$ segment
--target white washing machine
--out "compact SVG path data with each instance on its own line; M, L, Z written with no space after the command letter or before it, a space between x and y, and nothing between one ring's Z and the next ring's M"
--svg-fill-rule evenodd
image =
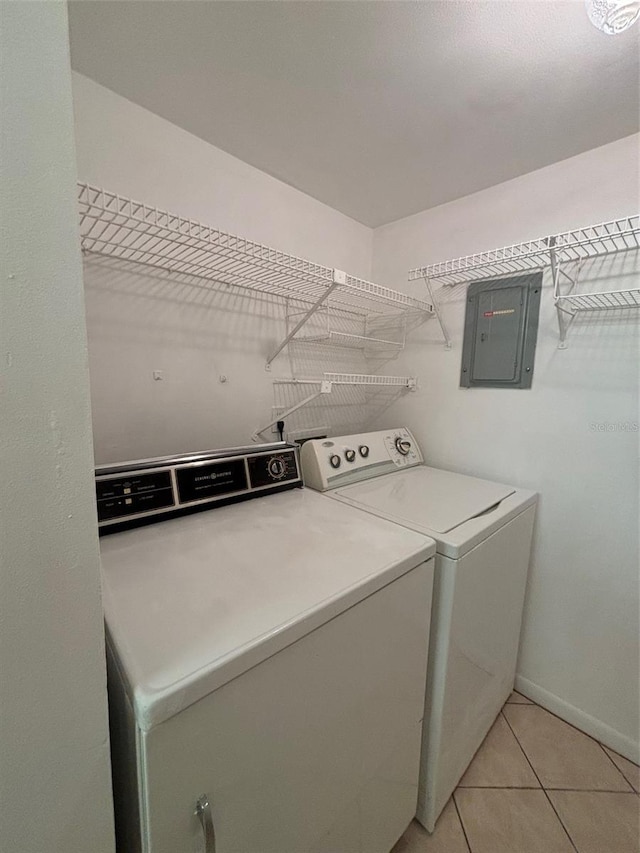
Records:
M302 486L294 447L278 445L104 467L97 471L98 510L102 531L118 530L101 538L103 593L107 629L111 730L118 847L126 853L388 853L414 817L417 796L435 546L432 539L332 502ZM163 523L122 530L123 526L158 519ZM186 510L214 505L214 510L181 516ZM220 506L258 495L261 499Z
M406 428L305 442L301 450L304 483L332 498L436 539L437 549L419 796L417 818L431 832L438 817L513 688L537 495L531 492L426 466L413 436Z

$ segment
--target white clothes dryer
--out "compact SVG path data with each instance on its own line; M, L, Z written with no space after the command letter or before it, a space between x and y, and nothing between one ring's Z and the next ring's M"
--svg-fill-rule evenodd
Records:
M417 818L430 831L513 688L537 497L535 493L431 467L424 464L423 455L408 429L396 429L309 441L302 446L301 459L305 485L323 491L329 497L434 538L437 546L426 701Z
M101 539L103 594L107 632L111 735L119 850L138 853L388 853L413 818L417 796L435 546L432 539L327 500L301 486L296 447L276 444L103 467L97 471L98 512L102 528L118 531ZM162 523L122 530L128 525L157 520Z

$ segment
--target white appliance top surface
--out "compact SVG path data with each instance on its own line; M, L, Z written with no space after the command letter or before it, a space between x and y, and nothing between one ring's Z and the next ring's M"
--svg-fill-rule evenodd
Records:
M107 536L101 539L103 594L109 641L117 652L120 667L131 692L139 726L147 730L291 643L435 554L435 543L424 535L378 519L306 489L295 490Z
M335 490L338 496L347 498L356 504L386 517L401 521L410 527L427 528L435 534L446 534L513 494L515 488L472 477L421 465L416 467L388 474Z

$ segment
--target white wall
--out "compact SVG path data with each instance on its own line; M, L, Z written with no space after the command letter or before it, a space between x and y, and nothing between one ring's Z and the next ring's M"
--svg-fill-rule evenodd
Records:
M413 429L432 464L538 490L540 500L519 664L519 684L525 693L637 761L639 721L638 433L631 431L638 422L639 351L638 312L576 321L568 334L568 350L557 350L557 327L548 278L543 293L533 386L531 390L458 389L464 309L464 287L444 293L444 316L455 343L451 352L441 347L435 322L428 324L405 352L404 365L420 377L421 391L408 396L381 420L380 426L402 423ZM375 230L373 280L424 294L424 286L406 284L408 269L632 213L638 211L640 137L633 136L467 197ZM606 264L590 272L593 287L637 287L640 267L636 256L623 260L624 276L612 277L621 267ZM594 431L592 424L628 424L630 430ZM594 282L595 274L611 279Z
M95 510L85 323L74 192L75 170L66 4L60 2L0 3L1 108L2 126L0 205L0 339L3 343L0 364L0 689L0 850L10 853L108 853L114 849L108 739L106 681Z
M96 460L102 462L245 443L258 425L269 421L273 404L272 377L290 374L287 353L275 361L271 375L264 370L266 353L284 332L284 307L281 300L248 298L195 283L172 284L170 276L144 274L130 265L115 267L101 259L85 262L85 274ZM366 278L370 277L372 230L214 147L81 75L72 75L79 179L305 258ZM154 381L153 370L163 370L164 380Z

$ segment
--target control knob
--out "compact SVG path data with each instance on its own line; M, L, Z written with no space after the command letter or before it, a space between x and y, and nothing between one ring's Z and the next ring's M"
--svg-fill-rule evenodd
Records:
M269 474L272 479L277 480L282 479L286 473L286 465L284 461L281 457L272 457L267 464L267 469Z
M364 458L368 457L369 453L369 447L366 445L361 445L360 444L359 449L360 456Z
M351 449L347 449L345 452L345 457L347 461L351 463L355 460L356 456L356 455L355 451Z
M340 457L336 454L332 454L329 458L329 461L331 465L334 469L336 469L340 467L341 461Z
M412 446L410 441L399 436L395 440L395 447L398 452L403 456L407 456L410 451Z

